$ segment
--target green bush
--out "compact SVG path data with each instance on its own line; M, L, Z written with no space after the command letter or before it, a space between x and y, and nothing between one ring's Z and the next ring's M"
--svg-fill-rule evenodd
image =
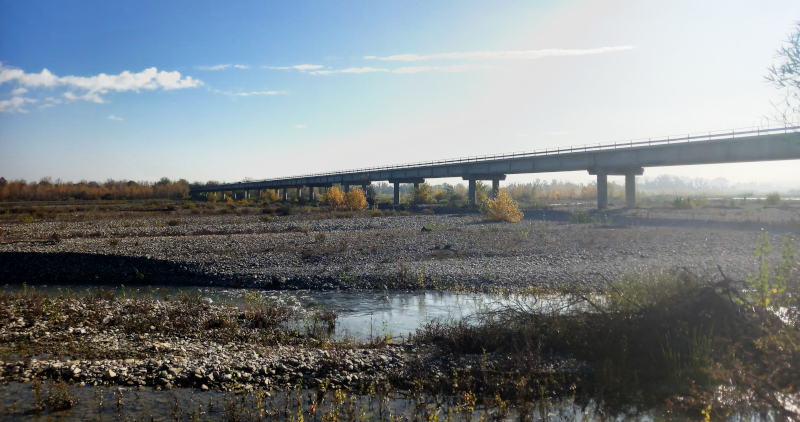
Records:
M766 206L767 205L771 205L773 206L778 205L781 203L781 199L779 193L777 192L773 192L768 194L767 195L765 201Z
M422 203L427 204L436 202L433 192L432 188L428 183L424 183L413 189L413 203Z
M696 207L696 206L692 198L687 197L687 198L678 197L674 199L672 203L674 208L681 209L692 209Z
M582 224L583 223L590 223L594 221L587 210L580 210L572 212L569 218L569 222L572 223Z

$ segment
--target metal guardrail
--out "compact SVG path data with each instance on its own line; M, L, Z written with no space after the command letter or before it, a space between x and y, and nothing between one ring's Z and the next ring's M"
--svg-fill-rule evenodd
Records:
M656 138L644 138L627 141L608 143L588 144L552 149L534 150L514 152L500 154L472 156L448 159L389 165L339 171L316 173L243 182L225 183L218 186L228 186L240 183L256 183L268 181L276 181L315 177L355 174L389 170L430 167L442 165L483 162L489 162L507 159L597 151L645 146L666 145L677 143L702 142L716 140L720 138L735 138L739 136L756 136L772 134L781 132L786 133L800 131L800 126L784 126L775 128L766 127L733 129L721 131L702 132Z

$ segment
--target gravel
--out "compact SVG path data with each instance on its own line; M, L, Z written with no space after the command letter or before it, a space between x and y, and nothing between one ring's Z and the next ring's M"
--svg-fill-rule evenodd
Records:
M5 282L54 283L171 283L257 287L273 289L434 288L444 289L463 288L480 289L515 288L536 285L559 288L580 284L599 286L603 279L661 268L685 267L698 272L712 272L719 264L729 276L741 278L754 269L753 247L761 231L693 227L624 226L562 223L527 219L518 224L483 222L478 215L421 215L369 218L311 219L306 216L282 216L265 223L258 215L243 215L183 216L176 218L141 217L128 220L101 219L73 222L40 222L7 226L0 249L0 278ZM46 241L55 232L62 241ZM169 219L180 221L175 227L167 224ZM780 244L776 235L772 245Z

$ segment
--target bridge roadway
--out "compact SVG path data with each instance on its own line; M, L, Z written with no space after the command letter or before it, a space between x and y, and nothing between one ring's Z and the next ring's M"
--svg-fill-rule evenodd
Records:
M625 175L626 207L635 208L635 175L642 175L646 167L787 160L800 159L800 126L774 128L742 129L684 135L682 136L560 148L538 151L471 157L298 176L249 182L191 187L190 193L201 193L233 191L243 191L246 198L250 191L266 189L282 190L282 198L286 201L288 189L296 189L299 199L302 188L308 187L309 199L314 200L314 187L323 188L338 184L347 192L351 186L360 186L364 191L371 182L384 181L394 184L394 204L400 204L400 184L413 183L416 187L426 179L459 177L469 182L469 201L476 203L476 180L492 180L492 192L498 191L500 181L510 174L521 174L585 170L597 177L597 202L599 210L606 208L608 201L607 175Z

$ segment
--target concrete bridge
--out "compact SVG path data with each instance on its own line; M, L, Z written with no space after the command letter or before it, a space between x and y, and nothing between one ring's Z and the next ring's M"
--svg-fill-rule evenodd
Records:
M492 180L492 192L496 192L506 175L584 170L597 177L597 201L599 210L607 207L608 199L607 176L612 175L625 175L626 207L635 208L635 175L642 175L646 167L787 160L800 159L800 126L788 127L728 130L681 136L558 148L534 151L471 157L296 176L249 182L191 187L190 193L233 191L246 191L267 189L282 190L282 198L286 201L288 189L296 189L298 199L302 188L309 187L309 200L314 200L314 187L325 188L338 184L347 192L351 186L360 186L364 191L371 182L384 181L394 184L394 204L400 204L400 184L411 183L416 187L427 179L460 177L469 183L469 202L476 203L476 180Z

